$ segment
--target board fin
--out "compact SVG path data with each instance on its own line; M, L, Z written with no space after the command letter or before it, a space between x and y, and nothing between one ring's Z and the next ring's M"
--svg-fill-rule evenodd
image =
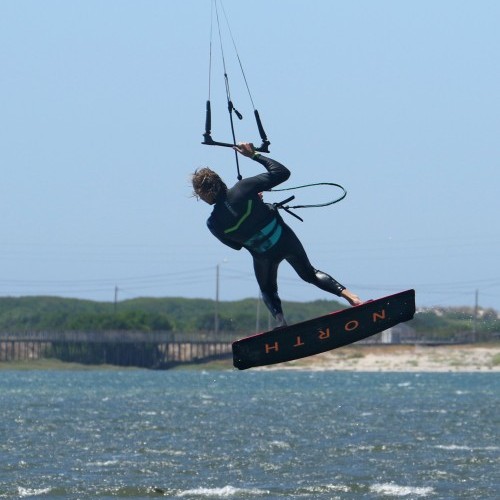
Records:
M415 312L415 290L411 289L389 296L366 302L358 306L342 310L282 328L261 333L237 340L232 343L233 361L234 366L240 370L279 363L298 359L338 348L366 338L385 330L399 323L412 319Z

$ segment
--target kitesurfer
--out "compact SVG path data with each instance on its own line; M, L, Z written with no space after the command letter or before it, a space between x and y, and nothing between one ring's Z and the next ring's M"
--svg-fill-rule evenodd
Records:
M192 176L192 184L195 196L209 204L214 206L212 213L207 221L208 228L222 243L236 250L245 248L252 254L255 274L264 302L276 320L278 328L287 325L278 293L277 274L279 264L285 259L303 280L345 299L353 306L361 304L360 298L327 274L313 267L299 239L290 227L283 221L275 206L263 202L261 193L282 183L290 177L290 171L277 161L257 153L252 143L240 143L233 148L243 156L250 158L264 166L267 172L239 180L232 188L228 188L216 172L207 167L196 170Z

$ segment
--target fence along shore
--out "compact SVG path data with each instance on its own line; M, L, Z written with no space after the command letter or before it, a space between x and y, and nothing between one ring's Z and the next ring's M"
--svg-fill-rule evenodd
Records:
M0 362L27 361L48 358L55 358L63 361L90 364L111 364L121 366L135 366L160 369L168 368L177 364L203 362L231 357L231 344L235 337L234 333L220 332L216 335L209 332L184 333L176 332L153 332L113 331L100 332L88 331L43 331L39 332L5 333L0 331Z

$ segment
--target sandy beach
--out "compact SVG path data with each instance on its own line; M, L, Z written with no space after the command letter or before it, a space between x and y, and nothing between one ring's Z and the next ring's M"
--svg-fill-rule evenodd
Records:
M267 368L304 369L345 371L376 372L382 371L387 372L500 372L500 343L491 344L431 346L419 345L359 345L345 347L307 358Z

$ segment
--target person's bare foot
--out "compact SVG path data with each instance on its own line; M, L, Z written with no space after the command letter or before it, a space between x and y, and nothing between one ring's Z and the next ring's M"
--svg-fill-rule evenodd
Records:
M344 289L341 294L342 297L348 301L351 306L357 306L363 303L359 296L358 296L347 289Z

